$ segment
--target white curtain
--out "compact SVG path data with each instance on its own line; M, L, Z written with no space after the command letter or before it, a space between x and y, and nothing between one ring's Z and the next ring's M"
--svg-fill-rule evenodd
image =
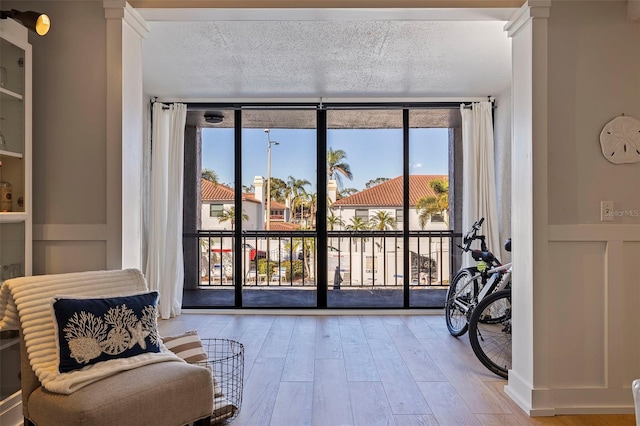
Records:
M471 109L461 104L462 125L463 167L462 233L466 233L474 222L483 216L485 219L480 232L486 236L486 240L489 250L499 256L500 250L498 215L496 195L494 151L494 140L492 120L492 103L486 100L485 102L473 103ZM463 260L463 266L468 266L472 263L470 256L464 255Z
M167 106L157 102L153 104L152 121L152 143L149 206L148 251L146 266L146 277L151 289L156 289L160 292L159 311L161 318L165 319L181 315L182 295L184 276L182 239L183 177L184 137L186 118L186 104L175 104Z

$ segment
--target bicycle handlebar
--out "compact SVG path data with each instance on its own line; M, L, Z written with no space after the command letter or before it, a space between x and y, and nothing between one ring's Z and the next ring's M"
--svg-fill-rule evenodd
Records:
M481 240L481 244L483 247L483 251L485 245L484 241L486 236L482 235L478 236L477 233L480 229L483 222L484 222L484 218L482 217L473 224L471 229L465 236L463 240L464 246L459 245L461 244L456 245L465 252L468 252L473 241L478 239Z

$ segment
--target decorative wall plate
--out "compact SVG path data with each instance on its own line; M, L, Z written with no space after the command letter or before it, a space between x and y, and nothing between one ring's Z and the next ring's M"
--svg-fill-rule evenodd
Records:
M617 164L631 163L640 162L640 121L634 118L622 115L615 118L605 125L600 135L600 141L602 152L605 158L612 163Z

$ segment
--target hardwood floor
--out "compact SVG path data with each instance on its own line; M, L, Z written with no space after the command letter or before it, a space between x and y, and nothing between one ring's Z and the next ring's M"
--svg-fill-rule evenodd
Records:
M583 415L530 418L502 391L506 382L485 369L474 356L466 336L456 339L448 334L443 315L342 315L338 316L237 314L189 314L173 319L159 321L160 335L167 336L196 328L201 338L229 338L243 343L245 350L245 382L241 412L232 425L279 426L398 425L580 425L601 426L635 425L635 417L631 415Z

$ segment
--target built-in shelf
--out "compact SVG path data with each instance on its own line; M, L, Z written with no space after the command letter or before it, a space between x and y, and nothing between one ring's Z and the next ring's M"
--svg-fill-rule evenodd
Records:
M20 94L9 90L2 87L0 87L0 96L5 97L13 98L17 100L22 100L23 96Z
M23 158L23 154L21 153L9 151L0 150L0 157L3 156L18 158Z
M10 223L23 222L27 220L29 215L25 212L0 212L0 223Z
M31 184L32 166L31 146L32 112L31 104L32 72L32 49L28 41L29 37L28 30L17 21L10 19L0 19L0 131L4 142L0 147L0 181L4 183L0 196L5 196L1 207L11 212L0 212L0 281L20 276L31 275L32 241L32 188ZM0 425L22 425L20 369L20 339L17 331L1 331L0 336ZM7 205L11 200L11 208Z

